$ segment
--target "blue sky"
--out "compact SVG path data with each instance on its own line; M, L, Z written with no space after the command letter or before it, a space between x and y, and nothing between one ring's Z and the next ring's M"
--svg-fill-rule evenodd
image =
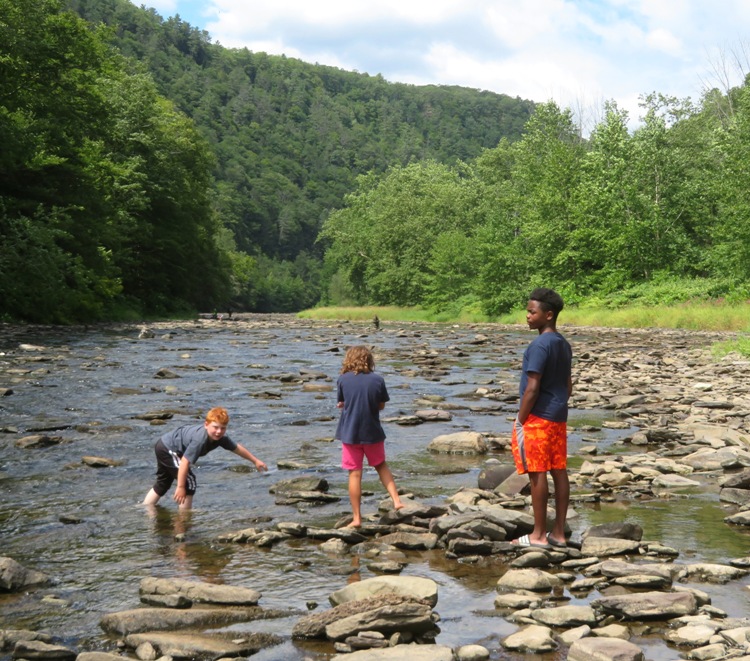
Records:
M552 99L564 107L572 107L584 124L593 125L600 117L604 101L612 100L628 111L634 124L639 116L638 96L655 91L680 98L690 96L697 102L705 88L738 83L749 67L750 0L429 0L149 0L141 4L154 8L164 17L179 14L183 20L208 31L214 41L228 47L241 47L383 76L389 81L419 84L447 84L489 90L540 102Z

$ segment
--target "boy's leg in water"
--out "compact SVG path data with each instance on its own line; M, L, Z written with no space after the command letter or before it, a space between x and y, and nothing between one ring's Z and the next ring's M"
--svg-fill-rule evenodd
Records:
M156 505L160 499L160 496L156 493L153 487L147 494L144 499L142 503L144 505Z

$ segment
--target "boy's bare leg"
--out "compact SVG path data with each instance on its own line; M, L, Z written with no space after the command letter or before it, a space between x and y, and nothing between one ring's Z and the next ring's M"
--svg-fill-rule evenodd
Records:
M186 495L185 500L180 504L178 509L181 510L189 510L192 508L193 496L191 495Z
M353 516L352 521L347 527L361 527L361 489L362 469L358 470L349 470L349 480L348 485L349 495Z
M566 469L554 469L550 471L553 480L555 491L555 521L551 536L555 541L566 542L565 530L565 526L569 502L570 489L568 473Z
M142 503L144 505L156 505L160 499L160 496L156 493L153 487L147 494Z
M549 495L549 491L546 472L528 472L531 488L531 498L534 521L534 530L529 535L529 541L534 544L547 544L546 531L547 533L547 507Z
M394 505L394 509L400 509L404 507L403 503L401 502L395 482L391 471L386 462L385 461L375 467L380 479L393 501Z

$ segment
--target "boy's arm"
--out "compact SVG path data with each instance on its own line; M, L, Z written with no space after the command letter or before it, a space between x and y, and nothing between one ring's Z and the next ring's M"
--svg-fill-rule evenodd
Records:
M186 489L187 483L187 478L190 465L190 461L183 456L180 461L177 478L177 485L173 499L173 500L179 504L183 504L187 497Z
M527 384L521 402L517 418L519 423L523 425L530 413L539 395L541 382L541 373L535 372L527 372Z
M239 443L236 448L233 452L239 456L253 463L258 471L262 472L267 470L267 466L264 462L257 458L252 454L245 448Z

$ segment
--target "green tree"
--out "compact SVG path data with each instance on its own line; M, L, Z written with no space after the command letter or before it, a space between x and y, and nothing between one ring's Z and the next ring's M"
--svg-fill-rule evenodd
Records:
M471 191L460 171L434 162L424 162L393 168L381 177L374 174L360 177L357 191L346 198L346 208L331 213L324 225L321 238L329 242L328 257L333 266L345 274L359 301L380 304L411 305L422 303L432 275L429 267L432 251L439 236L450 231L467 234L475 223Z

